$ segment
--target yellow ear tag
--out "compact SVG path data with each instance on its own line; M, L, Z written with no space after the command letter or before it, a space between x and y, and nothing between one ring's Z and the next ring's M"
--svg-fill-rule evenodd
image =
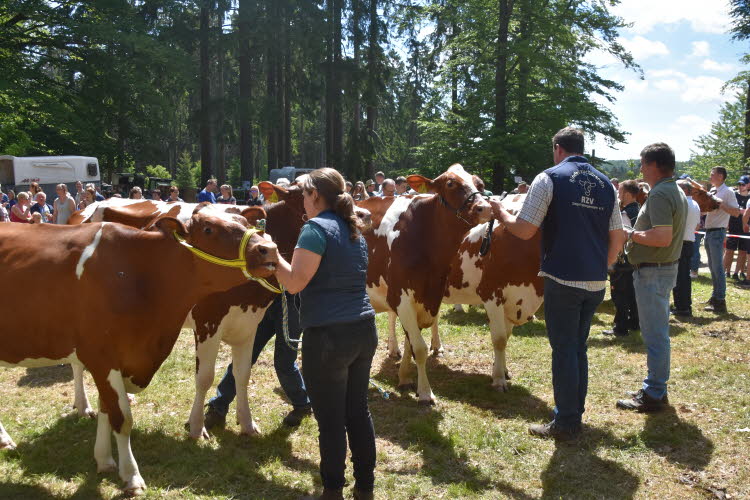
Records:
M279 201L278 194L274 191L272 195L266 199L270 202L272 203L275 203Z
M425 183L420 183L418 189L417 188L418 193L423 194L427 193L428 192L427 187Z

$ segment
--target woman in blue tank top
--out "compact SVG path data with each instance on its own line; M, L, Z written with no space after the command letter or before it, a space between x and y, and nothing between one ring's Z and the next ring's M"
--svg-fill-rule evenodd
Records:
M300 324L304 331L302 347L303 375L315 416L319 426L320 470L324 490L319 499L328 500L343 499L347 435L354 465L354 499L373 499L374 471L376 458L374 429L367 401L370 369L377 344L377 333L374 320L375 314L366 291L366 276L368 260L366 241L360 236L361 223L354 213L353 199L345 191L345 181L338 171L330 168L323 168L312 172L301 179L308 222L303 226L290 264L281 257L277 269L277 276L281 284L292 294L300 293Z

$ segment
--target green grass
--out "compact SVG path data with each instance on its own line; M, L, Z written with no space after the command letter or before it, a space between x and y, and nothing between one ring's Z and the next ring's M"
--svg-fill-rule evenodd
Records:
M613 307L608 300L598 310L590 340L590 383L584 434L577 444L558 444L529 437L527 425L547 421L553 404L549 348L541 319L515 329L508 348L509 369L513 377L509 393L498 393L489 386L492 354L486 317L480 307L462 315L443 308L441 330L446 350L444 358L428 360L428 374L439 405L434 408L418 408L413 394L395 394L387 401L371 390L371 407L378 437L377 496L381 498L709 498L724 491L734 498L750 497L750 433L737 431L750 426L750 344L748 340L750 292L730 285L728 295L729 315L717 318L700 310L692 321L672 321L672 378L669 391L674 410L654 416L617 412L613 403L627 390L637 389L645 373L644 347L638 333L617 342L598 333L612 322ZM291 431L280 424L287 409L273 371L272 350L267 348L254 370L249 390L253 413L263 432L258 438L241 437L231 415L226 429L201 442L190 441L183 429L193 397L193 339L185 332L148 389L137 397L134 412L133 450L149 489L146 498L294 498L319 489L316 423L308 418L299 429ZM93 456L96 422L72 417L72 376L69 366L38 369L4 369L0 371L1 419L18 446L17 450L0 452L0 498L115 498L121 495L117 474L97 475ZM384 388L395 392L397 365L386 357L384 334L371 373ZM707 299L711 284L703 276L693 284L696 306ZM97 396L89 375L86 380L93 403ZM386 318L382 314L377 320L380 332L386 332ZM227 366L229 349L223 349L220 367Z

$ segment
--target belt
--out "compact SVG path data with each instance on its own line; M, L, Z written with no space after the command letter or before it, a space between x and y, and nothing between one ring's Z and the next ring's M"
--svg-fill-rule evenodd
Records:
M669 267L678 264L679 260L674 261L665 263L657 263L647 262L636 264L632 264L633 268L637 270L641 268L652 267L660 268L663 267Z
M725 228L708 228L704 230L706 233L716 231L725 230Z

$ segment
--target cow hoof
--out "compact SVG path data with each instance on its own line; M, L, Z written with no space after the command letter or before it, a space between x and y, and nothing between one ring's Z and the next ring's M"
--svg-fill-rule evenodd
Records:
M428 407L435 406L436 402L433 397L432 399L428 399L424 400L422 399L418 400L418 406L421 407Z
M143 495L146 490L146 486L144 480L140 476L136 476L128 482L124 490L125 496L129 497L133 497Z
M431 353L433 357L442 357L444 354L444 350L441 346L440 348L434 349L431 348Z
M503 381L499 381L492 384L492 386L496 391L501 392L507 392L508 390L508 385L507 383L504 379Z
M136 403L136 398L134 394L128 393L127 394L127 398L130 405L132 405ZM145 487L144 488L145 490Z
M76 408L79 417L82 418L87 418L94 419L97 417L97 413L93 409L89 407L82 410Z
M417 388L416 384L414 383L405 383L403 384L399 384L397 387L398 391L403 392L416 392Z
M210 437L208 431L203 426L198 433L189 432L189 437L194 440L207 439L211 438Z
M16 444L11 440L7 440L7 441L0 442L0 450L4 449L11 450L12 450L16 448Z
M113 472L117 470L117 465L111 457L108 461L103 464L97 464L97 473L103 474Z
M509 372L509 371L506 370L504 373L505 379L507 380L511 380L511 376Z
M388 356L393 359L398 360L402 359L402 355L400 351L389 351Z
M260 435L261 431L258 425L253 421L249 427L242 429L240 433L241 435L252 436Z

